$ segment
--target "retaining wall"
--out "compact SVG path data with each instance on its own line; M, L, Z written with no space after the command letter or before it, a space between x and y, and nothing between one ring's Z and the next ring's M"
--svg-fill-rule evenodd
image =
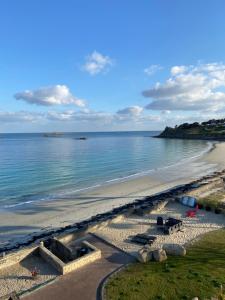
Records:
M24 259L24 258L33 253L36 251L38 247L36 246L37 247L32 247L23 249L13 253L8 254L0 259L0 270L7 267L11 266L18 263Z
M56 239L58 238L53 238L51 244L50 248L49 250L58 257L64 262L66 262L72 259L72 253L70 249L63 243L59 240Z
M56 256L51 252L44 246L40 246L39 249L39 253L42 258L48 263L52 265L60 274L63 274L63 269L64 263Z
M63 274L65 274L78 269L101 258L101 251L92 245L85 241L85 242L82 243L93 251L71 262L64 265L63 268Z
M39 252L42 258L54 267L62 275L78 269L96 260L101 258L101 251L89 243L85 241L80 245L83 245L91 249L91 252L79 258L75 259L71 262L65 263L60 259L56 256L44 246L43 245L39 247Z

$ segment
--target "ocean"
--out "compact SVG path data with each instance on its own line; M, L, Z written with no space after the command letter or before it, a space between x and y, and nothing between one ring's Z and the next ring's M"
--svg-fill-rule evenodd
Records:
M16 206L29 204L36 201L55 200L65 198L73 198L76 194L86 190L115 182L127 180L131 178L154 173L157 170L162 170L201 155L209 150L212 145L205 141L189 140L161 139L153 138L159 132L146 131L142 132L103 132L93 133L89 132L79 133L65 133L61 136L55 137L46 137L42 134L0 134L0 208L9 209ZM83 137L84 136L88 139L80 140L76 138Z

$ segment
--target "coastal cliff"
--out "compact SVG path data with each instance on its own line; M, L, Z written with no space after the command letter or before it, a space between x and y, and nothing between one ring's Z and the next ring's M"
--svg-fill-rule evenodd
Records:
M224 141L225 139L225 119L215 120L214 119L206 122L199 123L197 122L189 124L190 123L184 123L178 126L177 125L173 128L171 127L167 127L157 136L155 137L160 138L167 138L188 139L194 139L215 140L219 140Z

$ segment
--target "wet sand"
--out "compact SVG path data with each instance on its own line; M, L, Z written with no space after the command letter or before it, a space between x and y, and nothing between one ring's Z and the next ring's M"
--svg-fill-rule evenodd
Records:
M138 178L134 178L124 182L116 182L112 184L78 194L72 199L60 199L52 201L45 201L28 204L5 210L0 210L0 247L10 244L14 244L20 241L29 235L54 228L54 229L87 219L94 215L108 211L115 207L117 207L148 195L152 195L179 185L184 184L208 174L225 168L225 143L218 143L212 151L199 158L179 163L178 164L167 168L156 170L151 174Z

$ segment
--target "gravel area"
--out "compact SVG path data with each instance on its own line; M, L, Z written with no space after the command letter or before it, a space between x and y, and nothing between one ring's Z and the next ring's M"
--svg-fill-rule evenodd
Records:
M45 262L41 257L35 255L31 255L33 256L28 257L19 263L7 268L0 270L0 296L3 296L14 291L19 292L27 290L33 288L37 285L41 284L54 278L58 275L56 270ZM31 278L31 271L35 266L40 273L36 279Z
M157 236L157 240L152 247L157 248L162 247L163 244L168 243L175 243L183 245L195 239L205 233L221 228L225 226L225 216L221 214L218 215L212 212L207 212L204 210L199 210L195 218L187 218L186 213L189 208L178 203L170 203L159 212L154 213L141 217L133 215L119 222L111 224L97 231L96 234L100 237L129 253L135 256L139 249L143 247L143 246L129 242L130 237L139 233L146 233ZM168 217L174 217L182 220L184 225L183 230L171 235L164 235L163 232L157 230L156 225L156 220L157 216Z

